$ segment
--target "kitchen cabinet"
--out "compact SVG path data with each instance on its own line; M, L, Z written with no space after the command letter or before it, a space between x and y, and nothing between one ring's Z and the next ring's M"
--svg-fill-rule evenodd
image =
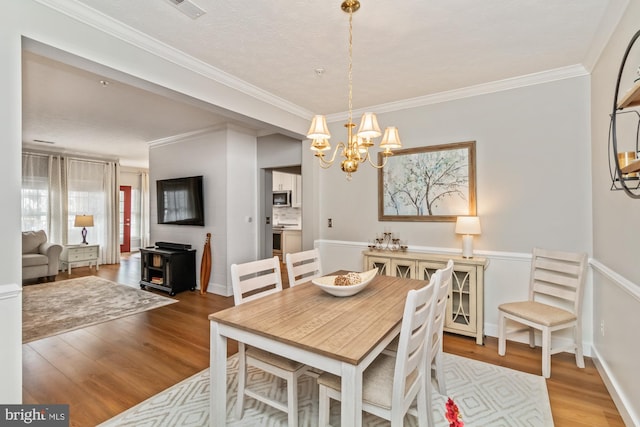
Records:
M488 264L488 260L481 257L465 258L458 256L441 254L382 251L364 251L364 271L374 268L378 268L378 274L383 275L408 278L429 281L433 273L437 270L445 267L449 259L454 260L454 266L451 286L449 290L444 331L475 337L477 344L483 344L484 338L484 271Z
M302 179L301 175L293 175L293 184L292 197L291 202L292 200L292 207L300 208L302 204L301 196L302 190Z
M301 207L302 177L298 174L293 174L278 172L274 171L272 175L272 183L273 181L272 191L291 191L291 206L297 208Z
M301 251L302 244L301 243L301 230L282 230L282 254L292 253L296 253Z
M287 173L283 173L274 171L272 175L273 187L273 191L293 191L293 188L295 179L295 175Z

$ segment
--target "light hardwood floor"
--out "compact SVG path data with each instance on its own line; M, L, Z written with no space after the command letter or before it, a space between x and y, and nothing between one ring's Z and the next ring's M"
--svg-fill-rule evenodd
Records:
M23 345L23 403L39 404L69 403L71 426L93 426L106 420L209 366L209 329L208 314L233 305L233 298L186 291L177 294L178 303L29 343ZM592 361L587 357L585 369L576 368L574 356L563 352L552 357L552 376L547 382L555 426L625 426ZM497 355L497 339L488 337L484 346L476 345L474 339L445 333L444 348L446 352L539 375L541 369L540 348L530 349L527 345L509 342L506 357ZM136 285L140 277L140 261L138 256L124 257L120 265L103 265L98 272L87 267L74 268L70 277L65 271L56 276L58 280L94 274L121 283ZM235 353L238 347L229 344L229 354Z

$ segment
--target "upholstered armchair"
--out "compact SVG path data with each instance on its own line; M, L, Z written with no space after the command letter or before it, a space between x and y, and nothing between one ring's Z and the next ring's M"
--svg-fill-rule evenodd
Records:
M46 231L41 230L37 231L32 231L22 232L22 280L45 278L47 281L55 279L59 269L59 259L62 249L61 245L53 243L47 241Z

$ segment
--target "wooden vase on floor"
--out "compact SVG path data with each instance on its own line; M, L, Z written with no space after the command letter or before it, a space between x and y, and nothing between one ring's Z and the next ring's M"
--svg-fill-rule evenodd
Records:
M203 295L207 292L211 269L211 254L210 243L211 233L207 233L206 236L201 263L200 282L200 294Z

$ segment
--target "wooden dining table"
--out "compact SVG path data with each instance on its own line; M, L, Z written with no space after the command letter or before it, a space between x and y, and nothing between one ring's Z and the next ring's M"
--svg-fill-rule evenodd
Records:
M341 377L341 425L358 427L362 425L362 385L363 372L391 341L399 334L406 297L409 290L426 286L426 281L378 275L358 294L347 297L334 297L309 282L230 308L209 315L210 325L210 426L220 427L226 425L227 403L227 339L231 339L272 352L315 368Z

